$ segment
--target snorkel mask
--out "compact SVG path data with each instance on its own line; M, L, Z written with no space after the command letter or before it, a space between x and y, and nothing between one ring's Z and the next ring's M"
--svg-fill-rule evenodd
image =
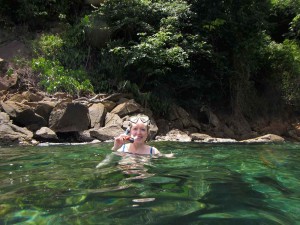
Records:
M150 120L148 116L142 115L136 115L138 116L133 116L129 118L129 121L132 123L136 124L139 120L143 123L147 125L151 124L150 123Z

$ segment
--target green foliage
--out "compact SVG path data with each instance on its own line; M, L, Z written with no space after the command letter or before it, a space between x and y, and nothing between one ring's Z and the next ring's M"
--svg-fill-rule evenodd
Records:
M95 13L102 17L103 16L113 31L113 38L120 38L126 40L126 41L137 40L137 33L144 32L153 33L157 27L159 23L161 17L159 11L156 7L156 1L144 0L132 0L126 1L112 0L108 0Z
M0 24L9 24L9 19L18 24L26 24L33 30L50 27L53 22L60 22L63 28L61 33L51 34L48 29L33 45L36 58L32 65L35 70L40 72L41 85L50 92L59 90L79 94L93 90L92 85L96 92L131 92L142 105L150 107L156 115L166 115L170 105L174 101L196 112L203 104L220 108L230 106L231 110L251 117L251 114L259 113L262 105L271 106L275 95L283 103L300 106L299 78L300 0L244 0L240 1L224 0L107 0L98 7L83 6L83 0L67 1L42 0L16 1L0 0ZM96 32L96 37L89 34L102 29L110 33ZM264 94L265 89L269 91L269 95Z
M290 24L290 32L291 36L298 40L299 42L300 40L300 14L299 14L297 15L296 15Z
M41 56L53 59L55 60L57 57L59 50L63 46L63 42L62 38L58 35L54 35L50 34L51 35L42 34L41 37L34 42L33 43L33 49L35 54Z
M9 68L6 74L7 74L8 77L11 77L14 72L15 71L11 68Z
M141 36L141 42L127 49L123 47L117 47L111 50L115 53L120 54L129 60L127 60L126 66L133 66L147 78L147 77L155 75L163 75L170 71L172 66L184 67L188 67L189 64L188 59L188 55L182 47L178 46L178 41L181 37L181 35L172 33L172 32L161 30L154 34L155 35L145 37Z
M81 31L82 26L80 24L70 29L66 33L59 35L47 34L43 34L38 40L33 43L34 52L37 58L33 59L32 66L34 70L40 72L40 83L42 87L44 87L46 91L52 93L56 91L65 91L72 94L76 94L78 96L85 93L93 92L93 87L88 75L82 66L85 62L88 51L84 46L81 33L80 32L74 33L76 31Z
M59 34L43 33L38 39L33 42L33 48L34 52L37 57L44 57L51 60L59 61L63 65L68 68L77 69L75 68L82 67L86 64L87 58L89 53L89 49L85 43L85 39L84 28L87 22L84 18L82 21L74 26L65 25L66 30Z
M255 102L251 102L249 96L255 95L255 86L252 79L256 74L259 69L258 67L257 54L263 49L265 44L263 40L265 31L269 27L266 20L270 7L269 1L265 0L259 0L227 1L217 0L213 1L207 0L191 0L191 9L194 13L192 20L192 27L193 31L202 35L207 44L209 55L204 51L200 52L200 57L193 57L191 63L193 70L204 75L193 76L193 79L198 78L197 80L204 82L204 94L209 96L210 100L219 108L226 105L231 105L233 113L251 114L251 109Z
M295 35L293 34L293 30L291 34L291 23L293 23L293 19L300 13L300 0L272 0L272 7L271 7L268 20L271 25L270 29L270 34L273 40L277 42L283 42L285 38L291 35Z
M184 1L177 0L175 1L153 1L152 3L148 1L125 1L120 5L115 1L109 1L108 6L104 5L101 11L109 23L115 30L115 39L124 40L130 40L129 42L121 41L109 49L116 57L126 59L124 64L125 70L124 79L131 81L132 83L136 83L141 90L154 92L159 89L168 85L172 76L180 77L182 75L176 73L183 69L188 69L190 65L189 55L194 53L194 51L201 51L205 46L205 42L197 35L181 32L189 26L188 22L191 16L188 4ZM131 23L128 24L129 18L124 20L116 15L114 10L117 10L122 15L130 16ZM180 85L179 81L176 85Z
M136 101L146 108L151 108L153 113L157 116L167 116L170 108L173 101L171 99L169 95L164 95L166 94L162 91L158 92L141 92L139 88L135 83L131 83L130 81L126 81L121 84L120 82L121 87L122 85L121 91L125 92L129 92L132 93ZM163 93L163 96L159 95Z
M90 60L89 57L91 51L90 47L86 44L86 37L85 32L84 30L87 22L86 18L83 18L79 23L70 27L60 36L63 40L63 44L60 49L56 49L58 50L57 58L61 63L63 65L69 68L76 69L79 67L87 67L88 61Z
M300 51L300 47L295 41L286 40L282 43L278 44L272 41L269 46L269 60L274 77L277 84L282 91L284 99L287 104L294 105L300 108Z
M98 54L98 57L94 64L93 71L90 77L93 84L96 92L109 92L109 93L114 91L123 92L125 91L122 84L126 83L125 76L124 59L120 57L117 57L106 49L102 49Z
M93 88L89 80L84 78L87 76L83 70L69 70L60 65L59 62L55 61L46 60L45 58L39 58L32 61L32 67L34 71L40 72L40 79L41 79L40 83L45 90L50 93L61 91L67 92L71 94L77 94L78 97L83 93L93 92Z

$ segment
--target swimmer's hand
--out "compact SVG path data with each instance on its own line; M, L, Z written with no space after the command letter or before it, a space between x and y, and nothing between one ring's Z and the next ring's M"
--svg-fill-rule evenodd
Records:
M170 154L162 154L163 157L170 158L174 158L174 154L172 153L168 153Z
M134 140L135 139L131 137L126 134L123 134L119 135L120 136L114 138L114 147L113 145L112 150L116 151L117 150L120 148L121 148L122 145L126 143L131 142L131 138L132 139Z
M157 154L155 154L159 157L163 157L170 158L175 158L174 154L172 153L167 154L163 154L160 152Z

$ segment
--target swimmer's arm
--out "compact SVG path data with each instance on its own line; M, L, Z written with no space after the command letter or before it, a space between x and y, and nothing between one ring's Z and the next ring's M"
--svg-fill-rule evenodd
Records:
M174 158L174 154L172 153L168 153L170 154L162 154L163 157L170 158Z
M166 154L162 154L157 148L153 147L154 151L154 153L155 155L164 157L169 158L173 158L174 156L174 154L172 153Z
M119 147L114 145L111 149L113 151L118 151L120 148Z
M118 147L114 146L110 149L113 151L122 152L123 151L122 147Z
M119 151L125 143L124 137L128 137L126 136L128 135L123 134L119 135L120 136L114 138L114 144L112 148L110 149L113 151Z

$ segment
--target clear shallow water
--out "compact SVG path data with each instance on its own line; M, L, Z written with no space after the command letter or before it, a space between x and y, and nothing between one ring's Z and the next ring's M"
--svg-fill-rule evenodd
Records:
M284 143L286 144L238 145L160 142L162 143L152 143L164 153L174 152L175 158L153 158L129 155L122 156L114 154L110 151L111 144L67 146L0 148L0 224L71 224L100 224L107 225L159 224L163 225L172 224L231 225L235 224L248 225L255 225L300 224L300 144Z

